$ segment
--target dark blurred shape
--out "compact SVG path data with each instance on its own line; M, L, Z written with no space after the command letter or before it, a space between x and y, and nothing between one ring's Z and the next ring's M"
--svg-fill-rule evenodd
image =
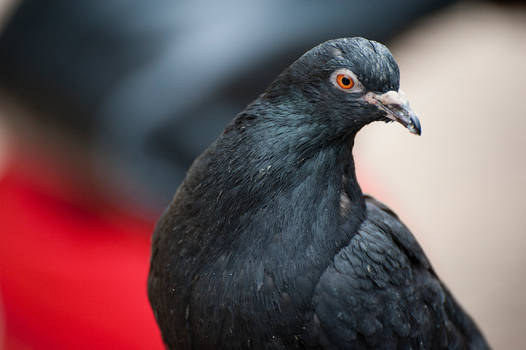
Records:
M524 6L525 4L524 0L492 0L492 2L502 5L520 5Z
M349 36L364 36L381 41L387 40L419 17L453 1L449 0L356 1L340 2L267 1L256 3L240 1L216 2L203 0L178 2L163 0L154 2L132 1L97 1L74 2L63 0L54 2L24 1L0 37L0 85L25 104L33 107L40 121L57 125L84 141L118 170L107 178L112 187L119 188L142 207L159 209L165 206L182 179L189 164L219 133L225 124L266 86L293 59L310 47L330 38Z

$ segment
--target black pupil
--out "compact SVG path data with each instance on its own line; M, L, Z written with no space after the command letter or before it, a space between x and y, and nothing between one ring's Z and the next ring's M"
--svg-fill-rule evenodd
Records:
M351 82L349 81L351 80L345 77L343 78L342 79L342 84L346 86L349 85L350 85Z

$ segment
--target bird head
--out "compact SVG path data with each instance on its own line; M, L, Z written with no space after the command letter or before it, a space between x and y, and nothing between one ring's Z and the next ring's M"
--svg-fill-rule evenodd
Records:
M331 40L321 44L308 51L296 61L276 79L266 92L267 97L278 99L284 96L311 119L305 122L334 129L333 136L349 135L356 132L368 123L375 121L396 121L406 127L411 133L420 135L421 131L420 123L416 115L412 110L404 93L399 88L399 68L389 50L383 44L358 37Z

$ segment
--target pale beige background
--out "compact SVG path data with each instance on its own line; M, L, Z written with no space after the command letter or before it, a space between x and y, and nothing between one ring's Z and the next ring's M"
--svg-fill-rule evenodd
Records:
M401 84L422 122L423 132L421 138L411 135L399 125L379 123L368 127L360 134L355 150L359 175L363 183L376 184L365 189L393 208L413 231L429 256L435 268L467 310L472 314L495 349L526 349L526 252L526 155L526 7L509 8L478 2L457 5L422 21L390 45L401 69ZM13 0L0 0L0 29L2 25L2 14ZM0 155L7 138L0 124Z
M423 132L421 137L410 135L400 125L378 123L367 127L359 136L355 152L362 181L376 184L370 190L395 210L410 227L426 251L435 268L465 308L471 313L495 349L526 349L526 72L526 7L504 7L483 3L463 3L422 21L390 45L401 71L401 86L421 120Z

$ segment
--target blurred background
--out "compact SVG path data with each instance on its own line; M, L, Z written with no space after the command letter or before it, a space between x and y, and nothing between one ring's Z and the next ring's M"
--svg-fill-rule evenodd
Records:
M480 327L495 349L523 349L526 343L526 253L526 185L526 127L523 100L526 93L526 6L520 2L384 0L307 2L303 1L218 2L202 0L184 1L32 1L0 0L0 349L162 349L162 343L146 297L150 236L156 220L171 198L192 160L220 133L226 123L269 84L275 76L301 54L325 39L362 35L388 44L401 69L401 86L421 119L424 135L414 138L398 125L373 124L360 133L354 150L361 187L393 208L414 232L439 274Z

